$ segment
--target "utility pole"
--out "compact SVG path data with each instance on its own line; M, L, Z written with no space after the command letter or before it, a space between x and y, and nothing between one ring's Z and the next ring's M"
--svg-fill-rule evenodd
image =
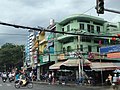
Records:
M78 52L76 52L76 56L80 59L79 62L79 70L78 68L79 72L78 71L79 74L79 81L83 76L83 69L84 59L82 55L82 52L81 54L78 50Z
M78 75L79 77L78 78L80 79L82 77L81 72L82 71L81 66L81 58L79 57L79 53L76 53L76 57L77 56L80 58L79 63ZM78 46L77 51L79 51L80 47L80 35L78 35Z
M40 66L39 53L39 38L37 41L38 45L37 52L37 79L39 82L40 78Z

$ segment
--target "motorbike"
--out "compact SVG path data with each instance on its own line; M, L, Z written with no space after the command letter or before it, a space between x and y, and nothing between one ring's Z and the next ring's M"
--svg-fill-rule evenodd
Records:
M118 90L118 85L116 83L112 83L112 86L113 90Z
M2 81L5 83L7 79L7 77L2 77Z
M17 89L21 87L24 87L33 88L33 83L28 79L24 80L19 80L15 81L15 88Z
M10 82L14 81L14 77L12 76L13 77L9 77L9 82Z

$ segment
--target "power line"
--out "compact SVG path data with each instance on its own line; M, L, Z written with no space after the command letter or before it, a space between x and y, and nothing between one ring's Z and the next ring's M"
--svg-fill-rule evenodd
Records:
M10 26L16 28L29 29L37 31L41 31L50 32L62 34L75 35L85 36L96 37L112 37L119 38L119 36L115 36L101 35L97 35L89 33L90 34L82 34L75 32L74 33L68 32L55 31L49 30L51 29L46 29L42 27L37 28L33 27L25 26L20 25L12 24L1 22L0 23L2 25Z
M90 8L84 12L83 13L83 14L86 13L92 9L96 7L94 6Z

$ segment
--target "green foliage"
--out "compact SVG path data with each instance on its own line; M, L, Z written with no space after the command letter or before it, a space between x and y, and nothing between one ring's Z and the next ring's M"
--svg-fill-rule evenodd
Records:
M24 45L15 45L11 43L8 43L4 44L2 47L1 45L0 52L0 64L2 69L2 65L4 67L6 67L6 69L12 68L18 64L18 63L23 61L23 55L24 49Z

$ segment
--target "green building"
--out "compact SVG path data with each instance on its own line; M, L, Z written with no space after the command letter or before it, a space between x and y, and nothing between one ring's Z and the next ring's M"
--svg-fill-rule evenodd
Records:
M64 33L62 34L56 34L54 47L55 51L56 54L60 54L62 53L67 54L66 58L71 58L71 52L75 52L79 50L80 51L83 53L84 57L85 58L89 59L89 53L94 53L99 54L99 48L102 47L106 46L111 45L119 44L119 39L115 38L115 41L113 40L116 35L120 33L120 23L115 23L117 24L111 23L110 23L101 18L96 17L88 15L82 14L78 15L75 15L68 17L60 22L56 24L56 30L62 32L72 33L77 34L81 34L79 35L69 35ZM107 36L105 37L99 37L101 36ZM73 57L74 59L74 54ZM111 37L112 36L114 37Z
M115 45L119 44L119 38L116 38L120 32L120 23L111 23L101 18L83 14L78 14L80 15L73 15L66 18L60 22L57 22L55 26L56 28L55 30L63 33L56 33L54 37L54 59L56 63L48 68L54 70L66 69L73 70L74 75L71 77L79 78L79 77L81 73L83 74L84 72L82 71L85 71L83 67L80 67L80 62L87 62L85 61L89 60L94 63L92 63L90 63L92 67L91 68L96 71L97 68L98 72L96 72L103 80L103 81L99 80L97 81L102 82L104 81L107 76L107 75L110 71L110 74L114 69L118 68L116 67L110 63L108 62L113 62L120 59L116 58L108 58L107 55L100 55L100 47L104 47L108 46ZM108 73L104 72L103 71L103 75L100 74L101 68L105 71L107 70ZM101 61L107 63L103 63L104 66L100 66ZM76 52L78 52L81 54L77 55L76 56ZM82 65L84 66L85 63ZM61 67L64 66L66 67ZM93 62L97 62L95 63ZM96 67L97 66L99 67Z

